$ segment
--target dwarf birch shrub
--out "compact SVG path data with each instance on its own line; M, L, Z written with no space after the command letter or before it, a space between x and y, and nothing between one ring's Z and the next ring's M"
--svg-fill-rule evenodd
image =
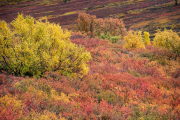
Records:
M169 30L165 29L164 31L160 31L160 29L155 35L155 37L153 41L154 45L162 48L170 50L174 55L175 60L180 54L180 38L177 33L172 31L173 30Z
M158 30L158 31L155 35L155 37L153 41L154 45L159 47L171 49L178 47L180 42L180 38L177 33L172 31L173 30L168 30L166 29L163 31Z
M90 60L91 56L89 52L85 51L83 47L79 46L79 47L74 44L70 42L69 37L71 36L71 32L67 31L68 30L63 31L59 25L53 23L49 23L46 19L44 23L42 20L35 20L33 17L27 16L24 18L22 14L19 14L18 17L9 24L4 21L0 21L0 70L4 70L8 71L17 75L23 75L38 76L42 74L47 71L57 71L61 74L72 76L77 76L81 77L86 74L87 74L88 70L88 66L86 63Z
M131 48L129 49L136 48L145 48L145 46L142 38L141 31L137 32L135 32L129 31L127 36L124 37L125 45L124 43L124 48Z

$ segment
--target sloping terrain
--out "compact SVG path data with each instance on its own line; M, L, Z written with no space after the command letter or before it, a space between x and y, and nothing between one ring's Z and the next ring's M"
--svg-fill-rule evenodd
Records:
M0 90L0 116L1 120L23 119L41 119L45 120L54 119L54 120L58 119L62 120L67 119L90 120L88 119L99 120L99 119L106 120L138 120L142 119L149 120L178 120L180 117L180 77L179 70L180 66L178 60L167 60L168 52L152 46L153 45L146 46L146 50L142 49L135 49L130 52L118 45L112 44L105 40L85 38L83 36L76 34L71 37L71 41L79 45L83 45L92 55L92 59L89 63L89 73L82 78L77 78L73 79L60 75L56 72L48 72L40 79L25 77L19 77L8 75L5 73L0 74L0 83L1 81Z
M0 20L4 20L8 22L12 21L16 17L18 12L26 15L30 15L36 18L47 16L50 22L61 23L59 24L65 28L72 29L75 22L78 16L77 12L86 12L92 15L96 15L99 18L111 17L116 18L123 18L126 28L134 30L140 29L144 31L149 31L150 33L154 33L156 29L161 28L166 28L170 29L171 28L179 33L180 23L180 5L175 6L175 0L84 0L71 0L66 2L68 3L64 3L61 1L52 2L49 0L39 0L41 1L21 2L19 4L11 5L1 6L0 11Z
M96 37L90 38L84 34L79 32L73 32L67 43L71 42L75 45L83 47L84 52L86 49L91 55L91 60L86 64L90 67L88 73L82 77L70 77L68 72L59 74L58 70L47 71L38 77L22 76L13 75L3 69L0 69L0 120L180 120L180 54L179 50L173 53L171 49L163 49L153 45L154 41L142 48L133 48L131 49L125 48L118 43L113 43L108 40L104 40ZM71 0L66 3L56 0L51 1L49 0L37 0L29 2L22 2L12 5L0 6L0 20L4 20L10 22L17 17L18 12L26 15L30 15L36 18L47 16L50 22L60 23L63 28L72 29L78 16L78 12L86 12L99 18L103 18L110 17L123 19L127 29L147 31L151 33L153 38L153 33L159 28L171 28L179 33L180 26L180 6L175 6L175 0ZM16 34L13 29L6 31L7 25L2 21L0 32L2 31L0 38L2 44L16 56L19 56L11 46L17 46L25 41L21 36L28 38L27 40L35 39L32 37L27 37L23 34ZM48 51L49 44L45 45L42 41L52 38L52 41L59 41L54 36L58 34L51 31L41 35L46 29L42 25L37 26L43 29L27 29L33 31L39 31L36 38L44 45L39 45ZM58 60L62 63L62 59L66 61L70 60L75 61L77 60L82 61L82 57L78 58L79 54L71 48L69 54L64 50L68 47L64 47L60 50L69 57ZM9 53L6 49L2 50L1 54L0 68L4 65L8 66L8 62L2 63L13 56L7 57L5 53ZM23 56L20 61L21 66L28 50L20 52ZM24 32L23 28L25 24L20 24L17 28ZM31 41L21 45L33 46ZM33 35L32 32L25 32L29 35ZM64 68L69 66L64 63ZM23 50L27 47L19 47ZM10 44L5 41L11 40ZM5 34L10 32L12 30L12 34ZM46 55L43 59L49 58ZM53 52L55 47L51 47ZM78 67L79 62L75 63ZM14 27L9 25L10 29ZM74 60L72 55L76 56ZM52 62L50 58L48 63ZM53 32L53 36L49 35ZM61 39L65 38L57 36ZM59 43L63 46L63 42ZM83 63L82 67L87 63ZM55 44L58 49L59 46ZM29 54L26 55L32 57Z

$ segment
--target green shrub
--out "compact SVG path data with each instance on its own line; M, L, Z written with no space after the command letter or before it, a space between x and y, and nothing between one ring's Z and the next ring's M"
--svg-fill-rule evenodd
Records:
M100 38L103 39L109 40L113 43L117 43L119 41L120 37L121 36L111 36L109 32L105 35L104 33L101 33Z
M72 76L77 76L81 77L86 74L87 74L88 70L88 66L86 63L90 60L91 56L89 52L85 51L83 47L79 47L74 44L70 42L69 37L71 36L71 32L67 31L68 30L63 31L59 25L54 24L47 22L49 21L42 22L42 20L36 20L32 17L28 16L24 18L22 14L20 15L8 25L5 21L0 21L0 70L4 70L8 71L17 75L23 75L38 76L42 74L47 71L57 71L61 74Z
M112 36L111 39L112 43L117 43L120 39L120 37L118 36Z
M103 39L110 40L111 38L111 37L110 33L104 34L105 33L101 33L100 38Z
M101 33L100 38L102 39L106 39L106 35L103 33Z
M106 35L107 40L110 40L111 38L111 34L108 32Z

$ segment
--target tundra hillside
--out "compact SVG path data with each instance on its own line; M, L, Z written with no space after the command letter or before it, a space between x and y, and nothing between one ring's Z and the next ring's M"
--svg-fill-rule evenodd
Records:
M180 46L179 25L179 6L175 4L175 0L107 0L72 0L68 1L52 0L7 0L6 3L1 1L0 22L0 120L91 120L99 120L180 120Z
M66 3L61 0L8 0L14 2L8 2L9 4L3 6L3 1L0 1L1 6L0 9L0 20L4 20L10 22L17 16L18 12L26 15L30 15L35 18L44 17L42 16L47 16L50 22L60 23L60 25L64 28L72 29L73 24L75 24L79 11L88 13L92 15L96 15L98 19L99 18L107 18L105 17L119 18L123 19L127 29L135 30L148 31L150 32L152 37L154 37L154 34L158 28L162 29L167 28L175 30L179 35L180 21L180 5L175 5L175 0L84 0L67 0ZM179 0L176 2L180 4Z

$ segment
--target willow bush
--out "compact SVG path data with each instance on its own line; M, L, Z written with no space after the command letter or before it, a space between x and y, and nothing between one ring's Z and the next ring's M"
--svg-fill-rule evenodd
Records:
M146 45L150 45L150 40L149 35L150 37L149 32L144 32L144 44Z
M53 23L49 23L46 19L44 23L42 20L44 19L35 20L32 16L27 16L24 18L23 14L19 14L16 19L14 19L9 25L4 21L0 21L0 70L5 70L11 73L18 75L23 75L38 76L42 75L45 71L57 71L61 74L72 76L76 76L81 77L86 74L87 74L88 70L88 66L86 63L90 60L91 56L89 52L85 51L84 47L78 46L70 42L69 37L71 36L71 32L67 31L68 30L63 31L59 25Z
M143 33L141 31L137 32L129 31L127 36L124 37L125 45L124 43L124 48L131 48L129 49L136 48L145 48L145 45L143 41L141 33Z
M173 30L168 30L166 29L163 31L157 30L159 31L155 34L155 38L153 40L154 45L160 47L164 49L168 49L169 50L175 55L175 59L180 56L180 38L177 33L172 31Z
M177 57L180 57L180 38L177 33L172 31L173 30L169 30L165 29L164 31L157 30L159 31L156 33L153 41L154 45L160 47L164 49L168 49L171 53L174 53L172 54L174 57L175 60Z
M160 47L164 48L168 48L169 49L178 47L178 46L180 42L180 38L177 33L172 31L173 30L168 30L166 29L163 31L157 30L159 31L155 34L155 38L153 40L154 45Z

